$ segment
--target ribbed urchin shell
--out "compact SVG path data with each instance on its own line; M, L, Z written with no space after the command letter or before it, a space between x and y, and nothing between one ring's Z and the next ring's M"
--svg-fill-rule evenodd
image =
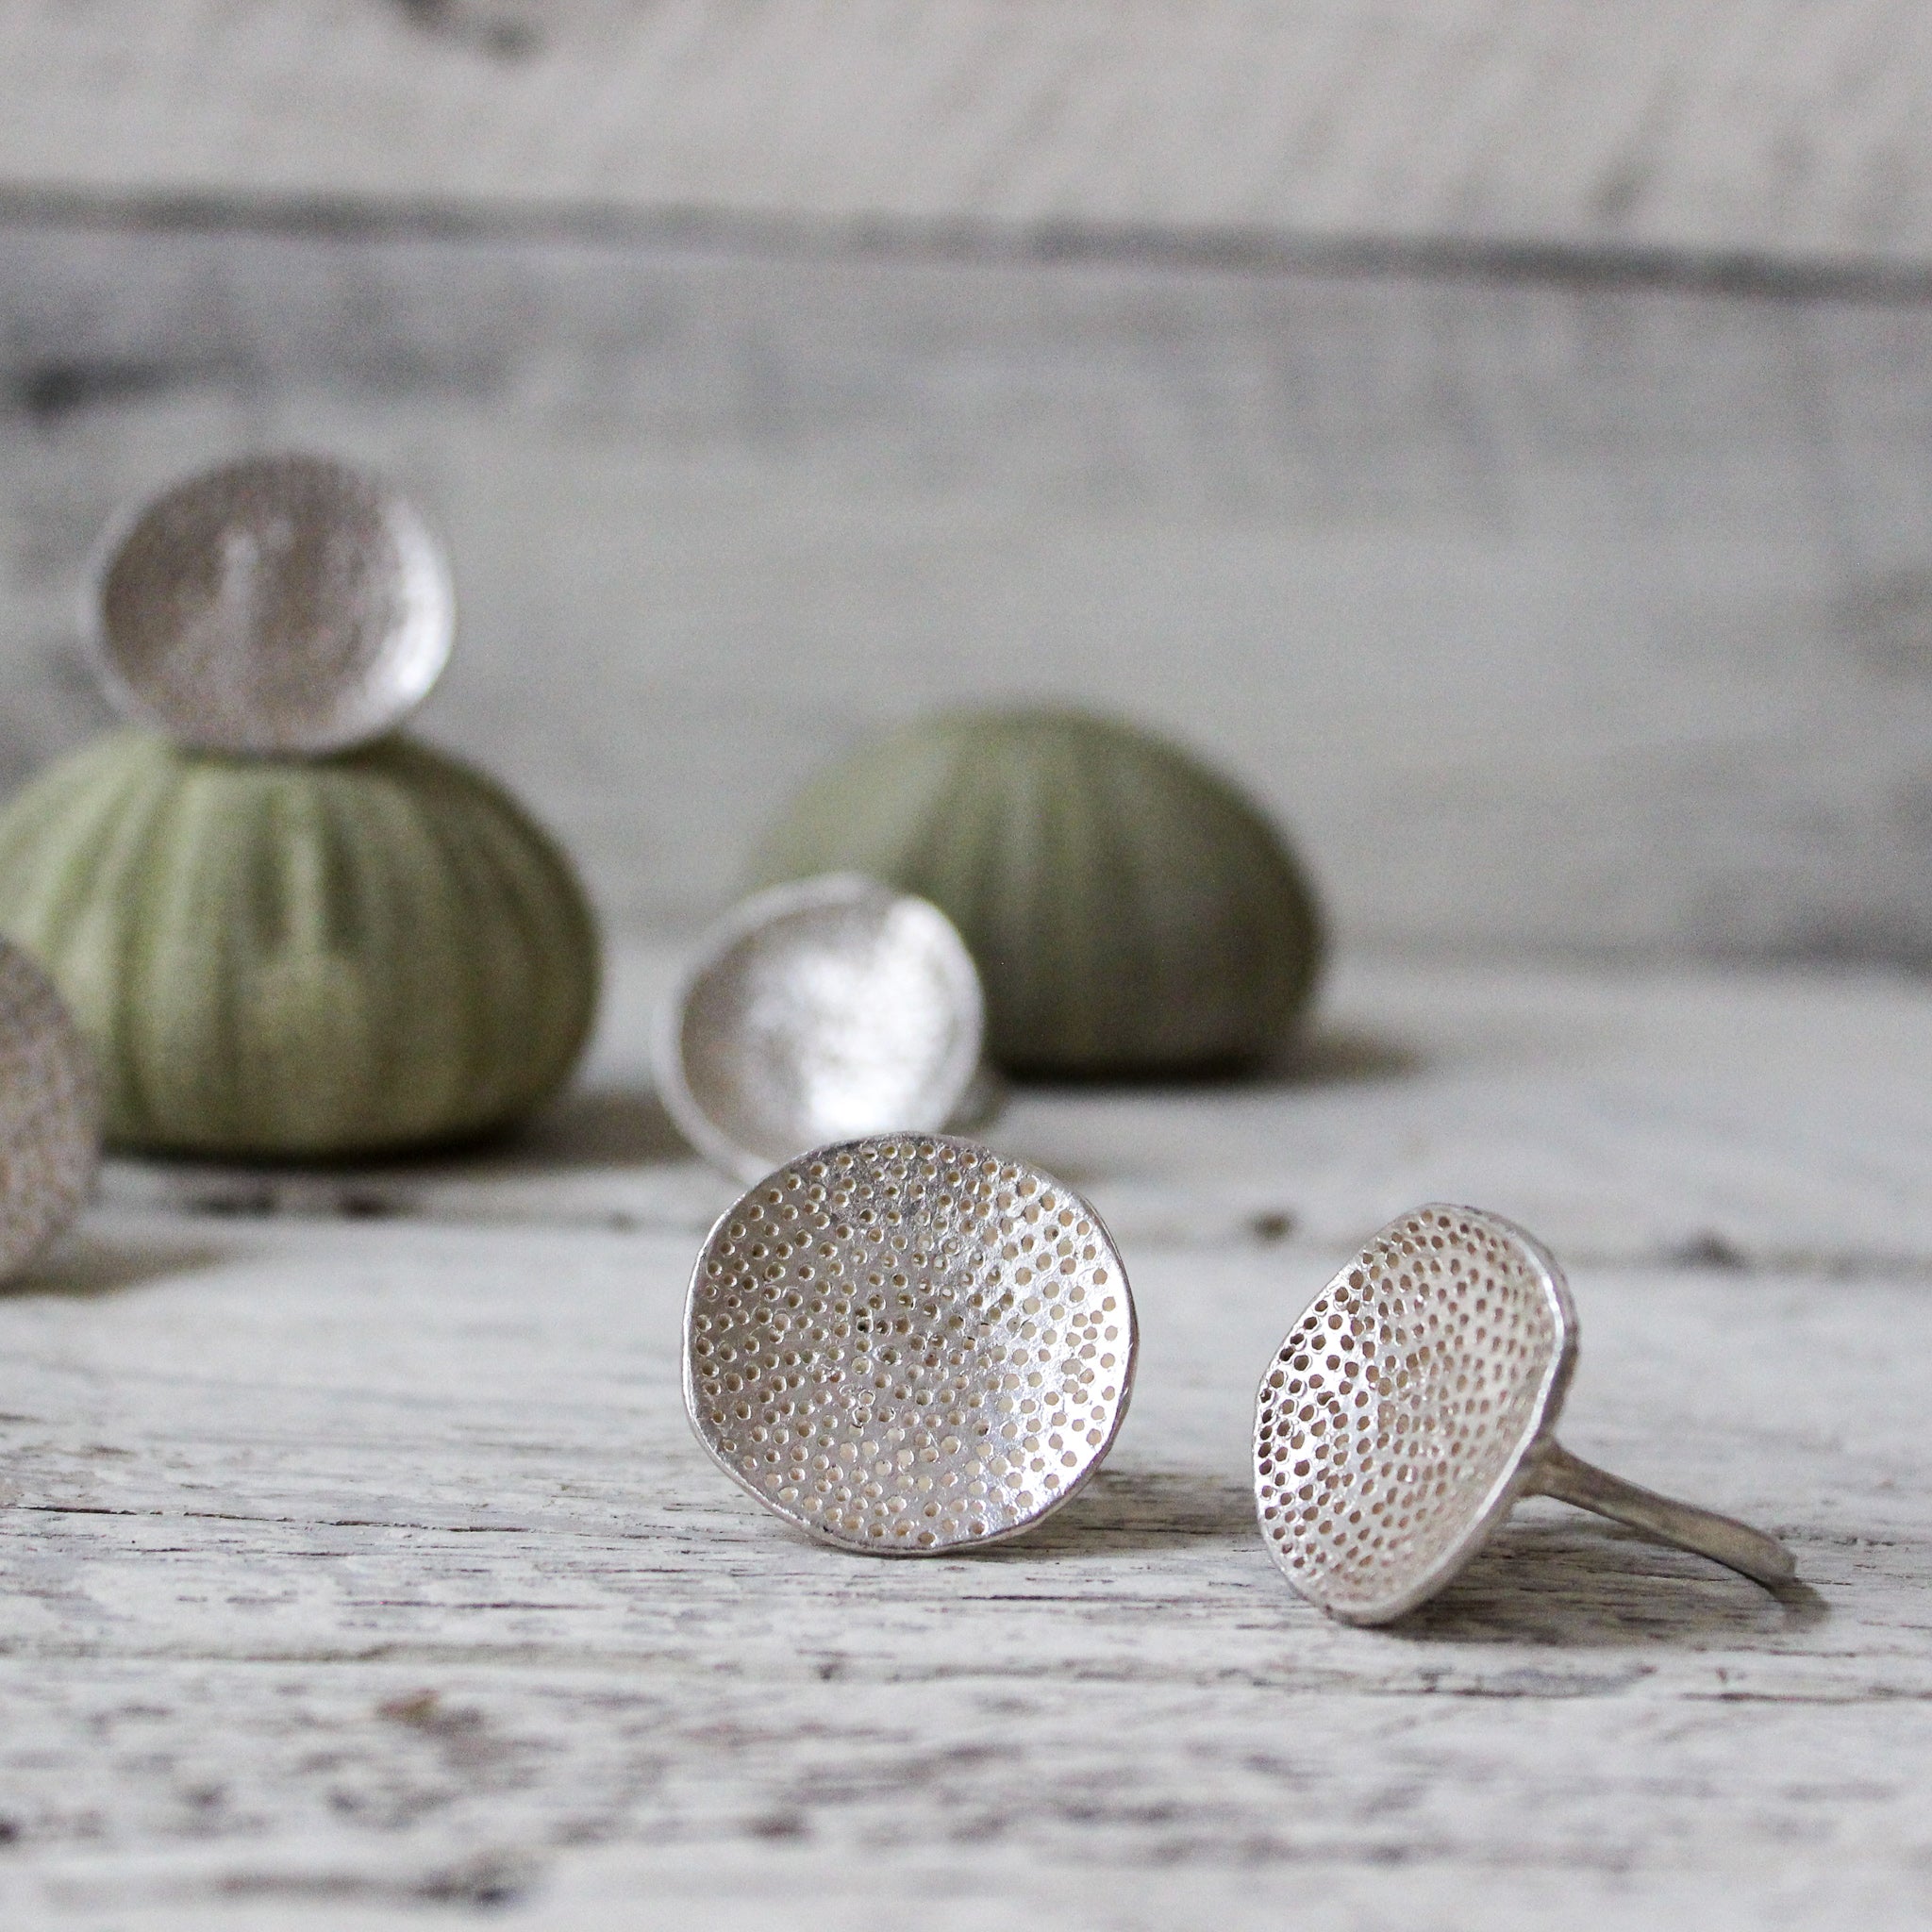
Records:
M402 736L318 760L234 759L183 750L144 732L119 732L45 772L0 817L0 929L45 965L99 1059L108 1140L123 1146L243 1157L327 1157L399 1148L475 1135L516 1118L549 1095L570 1073L591 1024L598 976L595 924L568 860L503 791L469 767Z
M964 936L986 984L990 1056L1015 1072L1082 1074L1183 1073L1250 1064L1267 1058L1294 1031L1313 993L1323 950L1319 911L1309 881L1281 835L1239 790L1173 745L1132 726L1071 711L958 712L920 723L867 745L808 787L766 838L754 863L758 885L831 871L859 872L938 904Z

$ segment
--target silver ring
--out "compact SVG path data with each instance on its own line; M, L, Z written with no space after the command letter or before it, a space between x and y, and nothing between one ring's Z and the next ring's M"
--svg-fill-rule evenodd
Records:
M1434 1203L1390 1223L1337 1274L1290 1332L1261 1380L1255 1429L1255 1485L1260 1529L1271 1555L1299 1593L1342 1621L1371 1624L1391 1621L1437 1593L1465 1566L1522 1495L1556 1496L1724 1564L1772 1589L1794 1575L1794 1560L1782 1544L1743 1524L1628 1484L1569 1455L1553 1434L1576 1356L1575 1310L1557 1264L1531 1236L1498 1215Z

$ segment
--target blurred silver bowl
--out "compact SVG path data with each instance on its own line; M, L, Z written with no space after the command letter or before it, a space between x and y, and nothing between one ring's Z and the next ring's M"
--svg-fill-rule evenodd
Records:
M108 536L96 577L91 628L101 675L124 711L193 748L235 754L320 754L345 748L386 732L423 701L448 660L455 625L454 591L441 547L410 505L386 485L339 462L283 454L233 463L170 488Z
M832 874L779 886L747 898L705 937L663 1014L656 1043L659 1095L681 1131L708 1159L743 1182L755 1181L806 1149L892 1131L934 1132L988 1117L996 1091L981 1069L985 1009L977 971L955 926L930 903L853 874Z

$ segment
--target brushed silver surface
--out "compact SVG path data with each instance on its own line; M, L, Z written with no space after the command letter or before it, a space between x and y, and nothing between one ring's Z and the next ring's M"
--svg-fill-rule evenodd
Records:
M966 1140L894 1134L811 1151L761 1180L716 1223L696 1262L687 1303L683 1387L697 1437L727 1474L778 1514L817 1539L851 1551L929 1556L1021 1534L1067 1501L1104 1460L1127 1408L1138 1342L1133 1302L1121 1258L1094 1210L1051 1176Z
M977 972L955 927L934 905L857 875L833 874L776 887L747 898L702 940L659 1023L656 1057L660 1097L681 1130L707 1158L741 1181L755 1180L803 1149L896 1129L932 1131L987 1117L997 1097L979 1075L985 1009Z
M1629 1485L1570 1456L1552 1436L1578 1346L1574 1311L1560 1270L1538 1241L1504 1218L1465 1207L1431 1203L1390 1223L1338 1274L1292 1328L1264 1375L1257 1401L1254 1479L1261 1534L1272 1557L1300 1594L1347 1623L1388 1623L1437 1593L1469 1562L1520 1495L1547 1492L1697 1552L1774 1588L1794 1573L1788 1551L1749 1526Z
M323 754L370 740L393 726L426 696L448 659L455 625L454 590L442 549L412 507L385 484L337 461L291 454L250 458L219 468L168 489L108 538L97 575L91 628L105 682L125 711L195 748L236 754Z
M69 1226L92 1190L101 1156L101 1099L93 1059L50 979L22 949L0 940L0 1282L17 1274Z

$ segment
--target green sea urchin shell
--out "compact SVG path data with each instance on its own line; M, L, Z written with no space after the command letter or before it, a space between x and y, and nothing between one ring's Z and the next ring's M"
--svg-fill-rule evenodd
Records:
M1258 1062L1282 1045L1306 1011L1318 974L1323 941L1315 896L1294 856L1260 811L1228 783L1169 743L1119 723L1075 713L1024 710L947 715L918 724L865 747L809 785L762 843L755 864L756 884L833 871L858 871L940 905L966 938L986 983L991 1055L1013 1072L1085 1075L1199 1072Z
M559 1087L579 1055L594 1010L599 967L594 922L571 867L556 846L499 788L468 767L401 736L322 760L234 759L180 749L146 732L118 732L44 772L0 816L0 930L42 962L100 1061L108 1141L125 1147L234 1157L337 1157L411 1147L479 1134L525 1113Z

